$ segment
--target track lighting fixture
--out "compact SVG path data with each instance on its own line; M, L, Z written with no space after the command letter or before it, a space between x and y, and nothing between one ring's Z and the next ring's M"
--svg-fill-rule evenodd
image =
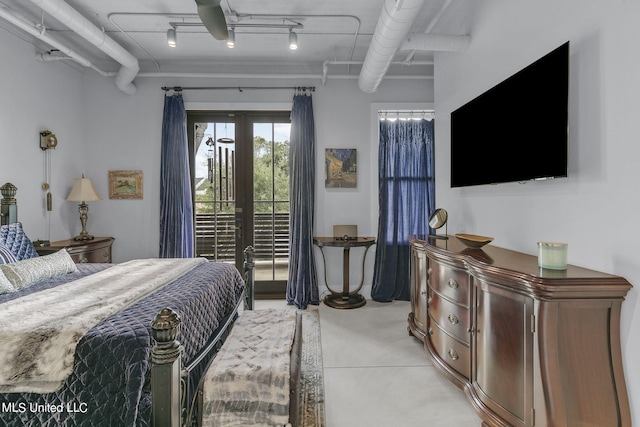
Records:
M226 43L227 47L230 48L234 48L235 46L235 32L233 27L228 30L228 37Z
M235 37L235 31L237 27L258 28L264 28L273 29L277 28L289 30L289 49L294 50L298 49L298 37L294 29L301 29L304 27L299 23L292 24L283 22L282 24L266 24L244 23L235 23L226 29L226 46L229 48L235 48L236 44ZM170 27L167 31L167 44L171 47L177 47L177 27L188 27L203 26L203 23L187 22L169 22Z
M176 47L177 45L177 39L176 30L174 26L167 31L167 42L169 47Z
M289 36L289 49L292 50L296 50L298 47L297 34L292 30L294 29L290 29Z

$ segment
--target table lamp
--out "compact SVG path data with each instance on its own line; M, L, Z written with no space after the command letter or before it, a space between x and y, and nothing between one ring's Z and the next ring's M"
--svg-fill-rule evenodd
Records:
M80 220L82 225L82 229L81 233L73 238L75 241L85 241L94 239L94 236L89 234L86 230L86 224L88 216L88 206L86 201L98 201L103 199L98 195L90 178L85 178L83 174L82 178L77 178L74 180L74 184L71 191L66 200L71 201L80 202L78 210L80 214Z

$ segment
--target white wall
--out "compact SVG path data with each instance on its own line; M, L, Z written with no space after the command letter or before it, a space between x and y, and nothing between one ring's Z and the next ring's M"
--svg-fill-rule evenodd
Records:
M493 0L481 0L477 3L478 13L471 29L472 41L469 51L461 54L437 54L435 72L437 205L449 211L449 233L465 232L493 236L495 245L535 254L537 241L545 240L569 242L569 263L623 276L636 286L640 286L640 265L636 252L640 226L637 213L640 203L636 188L640 175L637 159L640 150L637 128L640 106L637 101L640 90L640 55L636 54L640 31L637 22L640 12L639 3L619 0L605 2L594 0L547 0L536 2L508 2ZM569 178L550 181L450 189L449 173L450 112L561 44L570 40L570 117ZM640 372L635 365L640 350L640 321L638 292L636 288L629 292L622 309L621 333L625 371L633 419L640 420ZM544 127L544 114L532 119ZM491 121L501 118L488 116Z
M417 107L433 99L432 80L421 80L405 82L385 81L378 92L369 95L360 91L355 80L329 80L324 87L319 81L276 81L223 80L137 79L137 94L129 96L115 90L111 81L95 74L87 74L83 95L90 156L88 160L94 181L104 195L105 201L95 203L90 216L93 222L90 232L116 236L113 255L116 262L133 258L157 256L159 229L159 174L161 125L164 93L160 87L245 86L316 86L313 99L316 128L316 198L315 235L323 236L332 235L332 224L358 224L359 234L376 236L377 230L377 123L374 105L383 108ZM293 90L197 91L184 90L183 95L186 109L275 109L290 108L293 95ZM356 189L324 189L323 177L325 148L357 148L358 184ZM107 200L107 170L142 169L144 179L144 200ZM334 249L325 249L328 266L327 280L332 289L340 291L342 284L342 251ZM351 284L358 284L362 278L361 261L365 250L356 247L352 252ZM367 254L363 295L370 296L375 246ZM316 249L320 287L324 288L325 279L320 251Z
M0 28L0 55L3 59L0 68L0 79L3 83L0 98L0 186L9 181L18 187L18 216L31 239L64 238L80 233L80 225L77 204L64 201L73 183L73 179L82 173L86 151L82 101L82 73L62 63L52 65L35 61L35 48ZM44 153L39 147L39 132L47 129L55 133L58 139L57 149L51 150L51 188L53 208L50 214L46 212L45 198L46 192L41 189L44 178Z
M0 53L5 60L0 68L0 75L5 83L5 92L0 103L0 184L10 181L18 187L19 216L30 238L67 239L80 232L77 204L64 201L75 178L83 174L93 180L103 201L91 202L87 229L91 234L115 236L113 255L115 263L135 258L157 257L159 232L159 187L161 126L163 110L163 86L316 86L313 97L316 126L316 156L317 174L315 235L331 235L333 224L357 224L360 233L375 236L377 231L377 131L376 108L387 109L433 107L433 80L386 80L375 94L366 94L358 89L357 80L328 80L325 86L314 80L285 81L281 80L225 80L162 78L136 78L137 94L130 96L118 91L112 80L89 70L83 73L61 62L43 63L35 61L36 48L0 28ZM235 91L183 91L186 108L239 109L269 109L291 107L293 90ZM358 185L356 189L325 189L323 181L324 148L356 148L358 157ZM143 170L144 199L140 200L109 200L108 195L108 170ZM41 189L43 155L38 146L38 132L47 128L57 133L59 144L52 154L52 178L53 211L48 215L44 208L44 193ZM329 267L327 280L333 289L342 289L342 255L340 250L328 249L326 253ZM363 249L357 248L352 251L351 283L359 283L362 276L360 269ZM369 297L375 247L367 253L364 294ZM325 281L319 249L316 249L321 289Z

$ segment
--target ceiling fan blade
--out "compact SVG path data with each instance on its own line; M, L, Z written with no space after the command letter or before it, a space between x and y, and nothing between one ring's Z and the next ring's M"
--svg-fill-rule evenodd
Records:
M228 32L226 20L222 9L220 6L220 0L195 0L197 7L198 13L202 22L215 39L220 40L228 40Z

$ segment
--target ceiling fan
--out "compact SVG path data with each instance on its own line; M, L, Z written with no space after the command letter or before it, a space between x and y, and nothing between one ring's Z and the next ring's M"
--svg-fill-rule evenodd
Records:
M221 0L196 0L198 14L202 22L207 29L213 36L216 40L228 40L228 32L227 25L224 13L220 5Z

